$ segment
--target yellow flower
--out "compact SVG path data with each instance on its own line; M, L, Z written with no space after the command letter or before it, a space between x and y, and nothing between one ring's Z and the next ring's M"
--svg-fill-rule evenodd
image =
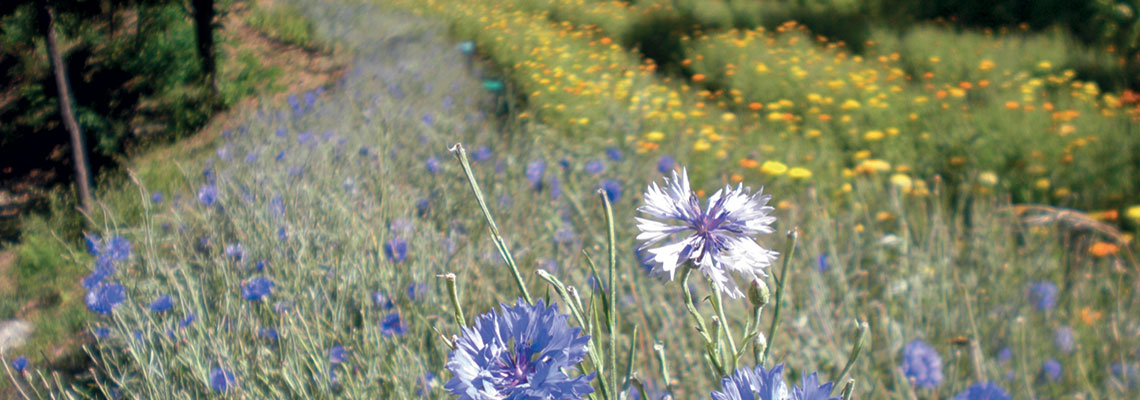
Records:
M821 136L822 132L818 129L811 129L806 132L807 137L811 138L815 138Z
M703 151L707 150L712 147L711 146L711 145L707 140L703 139L699 139L694 143L693 147L694 151Z
M650 132L649 132L645 135L647 140L654 141L659 141L664 139L664 133L659 131L652 131Z
M808 179L812 177L812 173L810 170L800 167L795 167L788 170L788 177L795 179Z
M788 167L784 164L779 161L765 161L761 166L761 172L769 175L778 176L783 174L788 171Z
M861 107L861 104L857 101L853 99L847 99L841 104L840 108L843 110L857 109Z
M995 186L998 182L998 177L995 173L988 171L980 173L978 178L980 183L986 186Z
M876 173L890 171L891 167L889 162L879 159L868 159L861 162L855 169L856 172L861 173Z
M1046 190L1050 187L1051 183L1049 179L1043 178L1041 178L1035 182L1035 187L1042 190Z
M727 112L721 115L721 117L723 121L728 122L735 121L736 117L733 113Z
M978 68L982 71L987 71L992 69L996 66L994 62L988 59L986 59L981 61Z
M864 138L869 141L877 141L883 139L885 135L882 131L878 130L872 130L864 133Z
M1125 216L1130 219L1136 221L1140 221L1140 205L1136 205L1128 208L1125 212Z
M1052 66L1050 62L1048 61L1042 61L1037 65L1039 69L1050 69Z
M913 183L911 178L906 175L902 174L895 174L890 178L890 182L895 186L899 187L902 191L906 192L911 190Z

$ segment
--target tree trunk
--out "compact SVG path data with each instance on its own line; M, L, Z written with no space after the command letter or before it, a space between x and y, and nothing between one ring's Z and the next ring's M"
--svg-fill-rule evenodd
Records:
M73 153L73 162L76 174L76 181L82 208L86 213L92 209L92 195L90 185L90 177L89 166L86 153L85 141L74 114L69 83L66 73L66 67L63 63L54 26L55 18L54 11L47 0L40 0L41 8L40 12L41 26L44 32L49 59L56 80L61 117L67 130L70 134Z
M197 48L203 74L209 86L214 89L216 66L213 31L213 21L215 17L215 0L192 0L193 10L193 16L196 32Z

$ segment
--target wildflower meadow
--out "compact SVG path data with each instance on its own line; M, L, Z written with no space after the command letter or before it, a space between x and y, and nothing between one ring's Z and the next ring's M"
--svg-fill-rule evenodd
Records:
M81 238L60 240L62 262L83 267L64 300L83 305L82 369L60 371L19 347L0 353L4 373L16 398L263 399L795 399L1140 399L1140 284L1134 236L1140 223L1140 97L1125 86L1106 88L1074 68L1107 57L1056 30L952 29L942 20L901 32L870 28L857 44L816 32L811 19L764 24L780 2L533 0L277 0L312 22L312 34L334 44L350 60L334 84L238 107L207 146L144 169L127 167L121 184L102 198ZM651 37L653 20L685 27Z

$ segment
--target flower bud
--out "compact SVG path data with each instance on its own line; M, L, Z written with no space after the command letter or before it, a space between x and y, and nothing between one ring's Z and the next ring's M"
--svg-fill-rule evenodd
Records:
M751 303L755 307L762 307L768 304L770 299L770 291L762 279L754 279L751 284L748 290L748 297Z

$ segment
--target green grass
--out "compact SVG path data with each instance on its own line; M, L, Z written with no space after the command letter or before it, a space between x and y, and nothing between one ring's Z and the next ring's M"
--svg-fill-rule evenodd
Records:
M289 44L304 48L314 48L318 46L311 21L299 13L296 7L286 5L267 8L253 6L248 21L251 27L283 43Z

